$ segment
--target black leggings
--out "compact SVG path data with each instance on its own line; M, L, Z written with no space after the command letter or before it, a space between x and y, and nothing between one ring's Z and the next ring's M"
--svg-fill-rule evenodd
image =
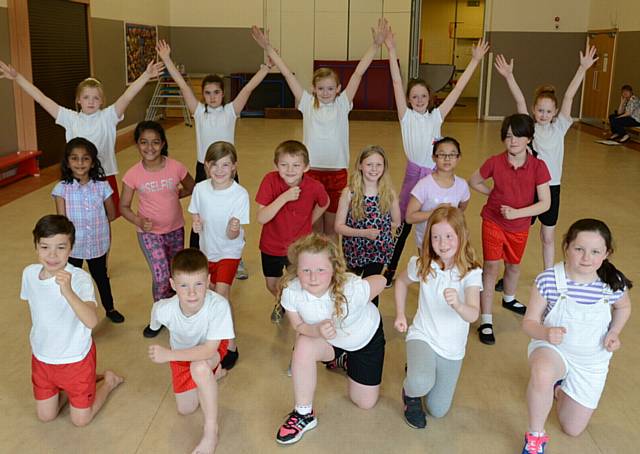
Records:
M101 302L106 312L108 312L114 309L113 298L109 278L107 272L107 254L100 257L92 259L86 259L89 269L90 274L96 283L100 296ZM82 266L84 259L69 257L68 262L75 267L82 268Z
M388 264L387 269L395 273L405 245L407 239L411 231L412 225L406 222L403 222L401 231L398 237L397 237L393 256L390 263Z
M359 276L363 278L374 275L378 275L381 274L384 266L384 264L380 263L370 263L362 267L351 268L350 271ZM379 299L377 295L372 301L377 308L379 304Z

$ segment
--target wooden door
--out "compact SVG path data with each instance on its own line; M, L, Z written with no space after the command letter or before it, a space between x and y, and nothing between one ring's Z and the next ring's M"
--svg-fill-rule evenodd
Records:
M610 109L609 104L615 47L616 31L612 31L592 32L588 32L588 43L596 46L597 52L599 59L587 72L585 77L581 117L582 121L601 127L605 127Z

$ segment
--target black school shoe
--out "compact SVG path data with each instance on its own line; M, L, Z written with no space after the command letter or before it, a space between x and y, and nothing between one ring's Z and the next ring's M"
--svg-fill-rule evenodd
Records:
M144 328L143 332L143 336L146 338L153 338L157 336L162 330L164 326L162 326L157 330L155 330L151 329L150 325L148 325Z
M402 389L402 397L404 405L404 414L405 422L411 427L415 429L423 429L427 426L426 414L423 408L422 399L419 397L413 398L405 395L404 389Z
M122 323L125 321L125 317L115 309L109 310L111 311L106 312L106 316L111 322L116 323Z
M495 339L493 331L493 327L491 323L484 323L479 326L477 330L479 335L479 340L483 343L487 345L495 345ZM484 333L483 330L487 328L491 330L490 333Z
M503 292L504 290L504 283L503 278L500 278L495 285L494 290L497 292Z
M526 312L526 306L522 304L516 299L515 299L510 302L506 302L503 298L502 303L502 307L509 310L514 312L520 315L524 315Z
M221 361L220 364L223 369L228 370L232 369L235 365L239 357L239 353L237 349L235 350L237 351L227 350L227 351L224 357Z

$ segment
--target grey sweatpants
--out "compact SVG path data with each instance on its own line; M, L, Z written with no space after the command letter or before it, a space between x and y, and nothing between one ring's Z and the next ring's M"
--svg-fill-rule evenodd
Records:
M450 409L463 360L448 360L436 354L426 342L419 340L410 340L406 342L407 360L407 376L404 382L404 392L409 397L421 397L426 395L426 409L433 417L443 417Z

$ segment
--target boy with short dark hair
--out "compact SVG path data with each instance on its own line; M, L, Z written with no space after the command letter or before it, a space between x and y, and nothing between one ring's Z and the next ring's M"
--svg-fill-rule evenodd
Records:
M39 263L25 267L22 277L21 299L28 301L32 322L30 337L32 353L32 380L38 418L45 423L55 418L68 399L72 424L84 427L90 422L104 404L110 392L123 382L123 378L109 370L105 370L102 386L96 388L96 349L90 333L98 322L97 305L91 275L67 263L75 240L75 228L69 219L61 215L46 215L38 221L33 231L33 237Z
M213 452L218 442L218 426L217 422L218 402L217 380L227 373L219 366L227 351L228 339L235 338L231 313L228 301L208 288L209 280L208 258L198 249L189 248L177 253L172 260L170 284L176 293L173 297L156 302L152 307L150 327L158 331L163 325L168 328L170 336L170 349L154 344L149 347L149 356L152 361L158 363L170 363L172 374L173 389L179 414L186 415L192 413L200 406L204 416L204 429L202 439L193 452Z
M309 169L309 154L304 144L294 140L288 140L278 145L274 154L275 171L270 172L263 178L255 199L258 204L257 221L263 225L260 240L262 266L267 288L273 295L277 297L277 284L283 273L283 268L288 265L287 252L289 245L299 238L312 233L312 226L322 215L329 206L329 197L322 184L305 174ZM274 322L278 322L282 319L283 310L277 302L270 318Z

